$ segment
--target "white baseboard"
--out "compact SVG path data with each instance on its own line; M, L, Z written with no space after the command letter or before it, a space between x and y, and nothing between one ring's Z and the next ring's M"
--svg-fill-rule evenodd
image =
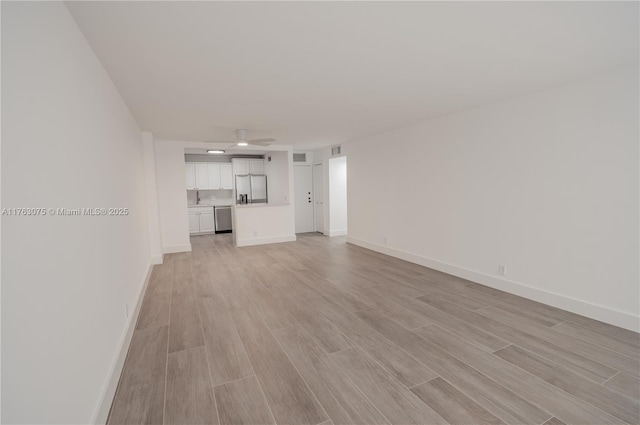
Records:
M133 335L138 317L141 309L142 303L151 275L154 263L152 259L141 289L137 297L135 307L131 314L130 314L120 341L118 347L117 354L110 370L100 398L100 402L94 415L92 424L105 424L110 410L124 365L126 357Z
M287 242L292 242L296 241L296 235L289 235L291 236L271 237L261 237L246 239L242 239L236 240L236 246L240 247L267 244Z
M166 254L174 253L187 252L191 252L192 248L191 244L188 244L184 245L180 245L163 247L163 253Z
M333 230L335 231L330 231L328 235L330 237L340 236L344 236L347 235L347 230Z
M632 314L574 298L537 288L521 283L504 279L450 264L386 246L370 242L351 236L347 236L347 242L356 245L394 257L430 268L480 284L552 306L636 332L640 332L640 318Z
M151 259L151 263L152 265L161 264L163 263L163 255L158 255L160 256L153 256Z

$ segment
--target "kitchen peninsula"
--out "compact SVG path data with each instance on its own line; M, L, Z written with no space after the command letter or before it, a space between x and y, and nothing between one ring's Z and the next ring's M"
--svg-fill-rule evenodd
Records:
M293 204L287 203L281 203L279 204L237 204L232 206L234 229L234 242L237 247L274 243L295 241L295 221Z

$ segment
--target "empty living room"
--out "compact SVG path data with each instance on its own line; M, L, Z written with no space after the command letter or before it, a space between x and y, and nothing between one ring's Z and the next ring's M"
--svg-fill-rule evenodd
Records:
M415 425L640 425L640 1L55 1L0 1L0 424Z

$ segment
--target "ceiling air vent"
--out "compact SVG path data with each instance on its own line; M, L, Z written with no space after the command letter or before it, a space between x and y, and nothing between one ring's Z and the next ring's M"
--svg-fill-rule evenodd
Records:
M341 146L335 146L331 148L331 155L333 156L340 155L341 153Z
M306 153L293 153L293 162L306 162Z

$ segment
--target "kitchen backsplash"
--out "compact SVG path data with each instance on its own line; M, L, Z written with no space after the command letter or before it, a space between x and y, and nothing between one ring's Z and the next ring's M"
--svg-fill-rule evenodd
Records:
M199 194L201 202L211 201L214 195L216 200L225 199L232 199L232 190L200 190ZM196 190L187 190L187 196L188 204L191 205L196 203Z

